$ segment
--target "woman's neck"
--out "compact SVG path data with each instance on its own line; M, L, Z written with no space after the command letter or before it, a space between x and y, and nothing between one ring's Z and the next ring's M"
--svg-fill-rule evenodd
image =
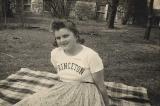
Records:
M70 56L74 56L78 54L82 49L82 45L80 44L76 44L75 46L68 50L64 50L65 54L69 55Z

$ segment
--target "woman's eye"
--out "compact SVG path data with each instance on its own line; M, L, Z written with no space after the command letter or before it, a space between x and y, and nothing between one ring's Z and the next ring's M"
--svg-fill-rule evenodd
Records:
M66 38L70 35L66 34L62 36L64 37L65 38Z
M60 40L60 37L56 37L56 40Z

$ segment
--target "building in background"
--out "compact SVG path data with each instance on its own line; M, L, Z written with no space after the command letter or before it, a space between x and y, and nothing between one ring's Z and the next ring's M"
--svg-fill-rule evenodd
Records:
M48 7L46 3L49 3L46 1L50 1L48 0L15 0L15 2L16 8L20 8L17 6L22 6L22 8L24 11L24 12L28 13L26 12L36 14L40 14L44 12L47 12L48 11Z

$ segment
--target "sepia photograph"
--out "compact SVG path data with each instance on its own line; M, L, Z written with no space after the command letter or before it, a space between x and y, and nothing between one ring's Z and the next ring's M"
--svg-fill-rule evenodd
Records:
M160 106L160 0L0 0L0 106Z

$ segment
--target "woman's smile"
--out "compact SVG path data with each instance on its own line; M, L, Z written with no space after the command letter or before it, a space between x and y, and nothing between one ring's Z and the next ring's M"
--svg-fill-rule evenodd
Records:
M62 42L61 45L67 45L69 43L67 42Z
M60 46L66 47L69 43L67 42L63 43L60 43Z

